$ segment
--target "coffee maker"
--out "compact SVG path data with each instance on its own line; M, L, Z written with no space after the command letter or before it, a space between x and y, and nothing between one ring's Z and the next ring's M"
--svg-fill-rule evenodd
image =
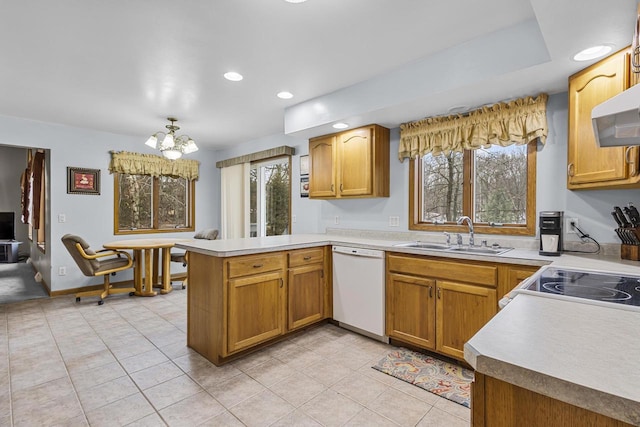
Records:
M540 247L539 254L549 256L559 256L563 250L563 211L541 211L539 215Z

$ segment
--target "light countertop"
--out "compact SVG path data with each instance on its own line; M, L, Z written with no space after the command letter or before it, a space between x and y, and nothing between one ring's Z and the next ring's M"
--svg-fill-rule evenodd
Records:
M479 372L570 404L590 410L635 425L640 425L640 311L613 308L534 295L519 294L469 341L465 345L465 359Z

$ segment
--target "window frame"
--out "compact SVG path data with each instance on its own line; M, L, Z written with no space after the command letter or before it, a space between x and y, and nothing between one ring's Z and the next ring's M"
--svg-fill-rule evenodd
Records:
M519 225L515 224L507 224L498 227L489 225L485 223L473 223L474 233L479 234L511 235L520 236L534 236L536 232L536 187L537 165L536 159L537 147L537 139L527 144L527 169L526 224ZM455 232L464 233L469 231L467 225L458 225L454 222L448 222L444 224L438 224L420 221L420 208L423 196L421 183L422 167L421 157L410 159L409 170L409 229L418 231L447 232ZM473 189L472 185L473 171L473 150L465 150L463 156L463 201L462 205L463 213L473 219Z
M178 228L158 228L158 217L157 210L159 205L160 191L160 177L152 177L153 181L153 193L152 202L154 214L152 228L147 229L127 230L119 230L119 178L122 173L117 172L113 174L114 176L114 235L156 234L160 233L189 232L195 232L195 180L190 180L188 199L189 207L188 221L189 223L186 227Z
M288 205L288 232L286 235L292 235L292 191L293 187L292 178L292 155L284 155L282 156L276 156L258 160L252 161L251 160L249 169L257 168L259 171L260 167L279 163L283 163L279 160L286 160L288 164L289 192ZM256 237L266 237L261 235L262 227L260 226L261 218L260 219L262 213L260 207L261 202L257 201L257 205L256 218L257 216L256 227ZM251 222L249 219L249 235L251 232ZM257 185L261 182L260 178L257 179ZM266 194L261 194L261 197L266 197ZM251 209L251 203L249 203L249 209Z

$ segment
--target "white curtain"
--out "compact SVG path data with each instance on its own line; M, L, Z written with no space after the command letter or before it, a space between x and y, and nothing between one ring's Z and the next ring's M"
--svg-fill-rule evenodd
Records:
M250 221L249 210L249 195L250 191L249 186L250 162L227 167L221 168L221 239L228 239L249 237L250 230L249 219Z

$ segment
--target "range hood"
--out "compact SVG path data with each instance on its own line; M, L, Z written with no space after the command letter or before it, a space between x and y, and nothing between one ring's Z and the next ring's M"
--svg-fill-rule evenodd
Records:
M596 140L599 147L612 147L619 146L640 145L640 83L628 89L593 108L591 116Z

